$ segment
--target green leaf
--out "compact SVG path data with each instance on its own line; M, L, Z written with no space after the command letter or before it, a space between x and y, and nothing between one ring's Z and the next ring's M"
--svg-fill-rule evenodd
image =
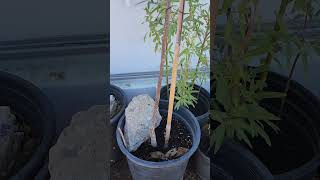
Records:
M272 122L268 120L264 120L266 121L262 121L264 122L269 126L276 132L279 132L280 130L280 129L277 125Z
M271 141L269 137L265 131L264 130L264 129L259 126L258 125L256 129L257 131L266 142L270 147L271 145Z
M221 123L225 120L224 119L228 117L226 113L224 112L219 111L215 110L210 110L210 116L212 119L217 121Z
M280 118L267 111L267 110L260 106L256 104L245 104L234 110L234 111L232 114L233 117L244 118L252 119L257 120L280 120Z
M216 154L220 148L223 143L225 136L225 131L226 129L224 125L221 125L217 127L214 131L214 153Z
M220 79L217 79L217 80L216 97L217 101L222 104L227 111L231 108L231 99L229 93L228 94L229 90L228 85L226 80L222 79L218 78Z
M242 129L238 129L236 133L237 137L239 140L243 140L246 144L248 144L249 147L252 148L252 143L251 145L250 141L248 137Z

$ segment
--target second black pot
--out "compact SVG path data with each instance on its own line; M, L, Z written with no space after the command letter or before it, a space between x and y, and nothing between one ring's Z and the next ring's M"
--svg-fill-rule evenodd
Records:
M305 179L311 179L317 175L317 172L320 165L320 104L319 99L297 82L292 81L287 96L287 98L282 115L282 120L276 122L280 129L279 134L274 133L271 129L267 128L265 129L269 135L271 140L272 146L270 147L260 138L256 138L252 143L253 147L252 151L265 165L272 173L276 179L292 180ZM274 91L283 92L286 86L287 78L275 73L270 72L267 82L267 90ZM280 99L269 99L262 101L262 105L275 115L279 115L279 111L281 102Z
M120 159L122 155L116 141L116 130L118 121L119 121L124 114L126 106L127 106L127 97L124 91L118 87L113 85L111 85L110 88L110 95L114 95L114 96L119 103L120 103L120 107L118 111L110 120L111 128L112 132L110 138L111 136L111 144L112 146L110 156L110 160L111 164L115 163L116 162Z
M195 105L195 107L187 107L194 115L197 118L200 125L201 126L203 126L207 121L208 123L209 115L210 99L210 95L208 91L202 87L195 84L194 86L194 90L199 91L199 94L197 93L194 94L194 97L197 97L197 102ZM167 90L167 86L163 86L161 89L160 98L167 101L169 96Z

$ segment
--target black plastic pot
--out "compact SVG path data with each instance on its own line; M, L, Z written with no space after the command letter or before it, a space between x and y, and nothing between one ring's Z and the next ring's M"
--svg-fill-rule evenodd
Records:
M269 169L276 179L292 180L299 179L311 179L317 175L318 168L320 167L320 124L319 120L320 116L320 104L319 99L301 85L292 80L287 97L286 103L284 107L283 119L277 122L277 124L280 128L280 134L275 134L271 129L266 128L267 133L269 133L272 144L270 148L261 138L255 139L252 143L254 148L252 151ZM267 90L276 91L284 91L287 80L287 78L275 73L270 73L267 82L268 85ZM262 102L262 105L270 111L277 115L279 114L280 105L281 101L278 99L269 99Z
M119 111L110 119L110 123L112 128L112 132L111 137L112 147L110 155L110 161L112 164L116 162L120 159L122 154L116 142L116 133L115 135L117 124L121 117L124 115L125 109L127 105L127 97L124 91L118 87L113 85L111 85L110 88L110 94L114 95L116 99L120 104L121 107Z
M274 179L272 175L266 167L246 148L239 144L232 141L227 140L222 146L215 156L210 154L211 159L211 164L214 165L210 167L211 169L211 178L214 179L220 177L227 177L228 179L241 180L272 180Z
M208 122L209 116L210 99L210 95L208 91L205 89L197 85L194 85L194 90L199 91L199 96L197 92L193 95L198 98L196 105L195 103L195 107L189 106L191 107L187 107L194 115L198 120L200 125L201 126L207 122ZM161 99L166 100L168 100L168 95L169 97L167 90L167 86L163 86L161 89L160 95Z
M191 149L185 154L178 159L160 162L154 162L142 160L136 157L128 151L125 147L123 143L120 135L117 130L117 142L123 154L126 156L131 173L134 180L177 180L182 179L189 160L192 155L198 147L200 140L201 131L197 120L191 112L185 108L181 108L177 111L174 111L173 116L175 116L177 120L184 122L191 134L193 142ZM160 101L159 107L161 115L167 113L168 101ZM124 116L118 123L118 128L123 129L125 122Z
M191 160L191 164L195 171L199 175L202 180L210 180L210 157L206 156L200 149L201 148L198 148Z
M23 119L31 125L32 130L41 140L40 144L36 149L32 156L29 160L17 173L12 175L8 180L29 180L34 178L34 177L42 166L45 160L52 142L53 138L55 134L55 114L52 106L48 99L41 91L41 90L32 84L18 77L4 72L0 72L0 105L10 106L11 110L16 116L18 121L19 120Z
M111 125L116 127L119 120L124 113L125 109L127 105L127 96L123 90L118 87L114 85L110 85L110 94L114 95L116 99L120 104L121 107L119 111L112 117L110 121Z

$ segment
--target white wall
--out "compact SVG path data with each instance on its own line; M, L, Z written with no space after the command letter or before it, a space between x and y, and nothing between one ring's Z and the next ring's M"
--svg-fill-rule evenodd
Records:
M144 0L111 0L110 3L111 10L110 23L110 68L110 74L117 74L137 72L159 71L160 59L160 53L155 54L152 41L147 39L147 42L144 42L144 38L145 34L148 30L147 24L143 24L145 12L144 13L145 2L138 5L135 4ZM130 1L130 6L127 5L126 1ZM196 62L195 61L191 63L195 66ZM203 2L209 2L209 0L203 0Z
M142 24L144 17L144 4L138 5L133 5L138 1L131 0L131 6L127 6L126 0L110 0L110 11L111 9L110 20L110 73L115 74L137 72L155 71L159 71L160 58L159 54L155 54L153 49L153 45L151 42L145 43L144 40L144 36L148 29L146 24Z

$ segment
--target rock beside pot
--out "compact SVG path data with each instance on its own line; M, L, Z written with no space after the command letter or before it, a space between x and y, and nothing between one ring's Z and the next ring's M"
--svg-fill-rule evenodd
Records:
M107 164L108 160L107 154L108 150L108 134L107 127L105 123L107 106L99 105L91 108L87 111L79 112L73 116L72 120L69 126L63 130L56 144L51 148L49 156L49 169L51 176L51 180L56 180L75 179L79 180L98 179L108 179L108 168Z
M12 167L14 163L15 157L19 149L21 148L22 144L23 133L17 132L18 128L15 124L16 123L16 119L14 115L10 113L10 107L6 106L0 106L0 180L1 178L2 177L6 177Z

